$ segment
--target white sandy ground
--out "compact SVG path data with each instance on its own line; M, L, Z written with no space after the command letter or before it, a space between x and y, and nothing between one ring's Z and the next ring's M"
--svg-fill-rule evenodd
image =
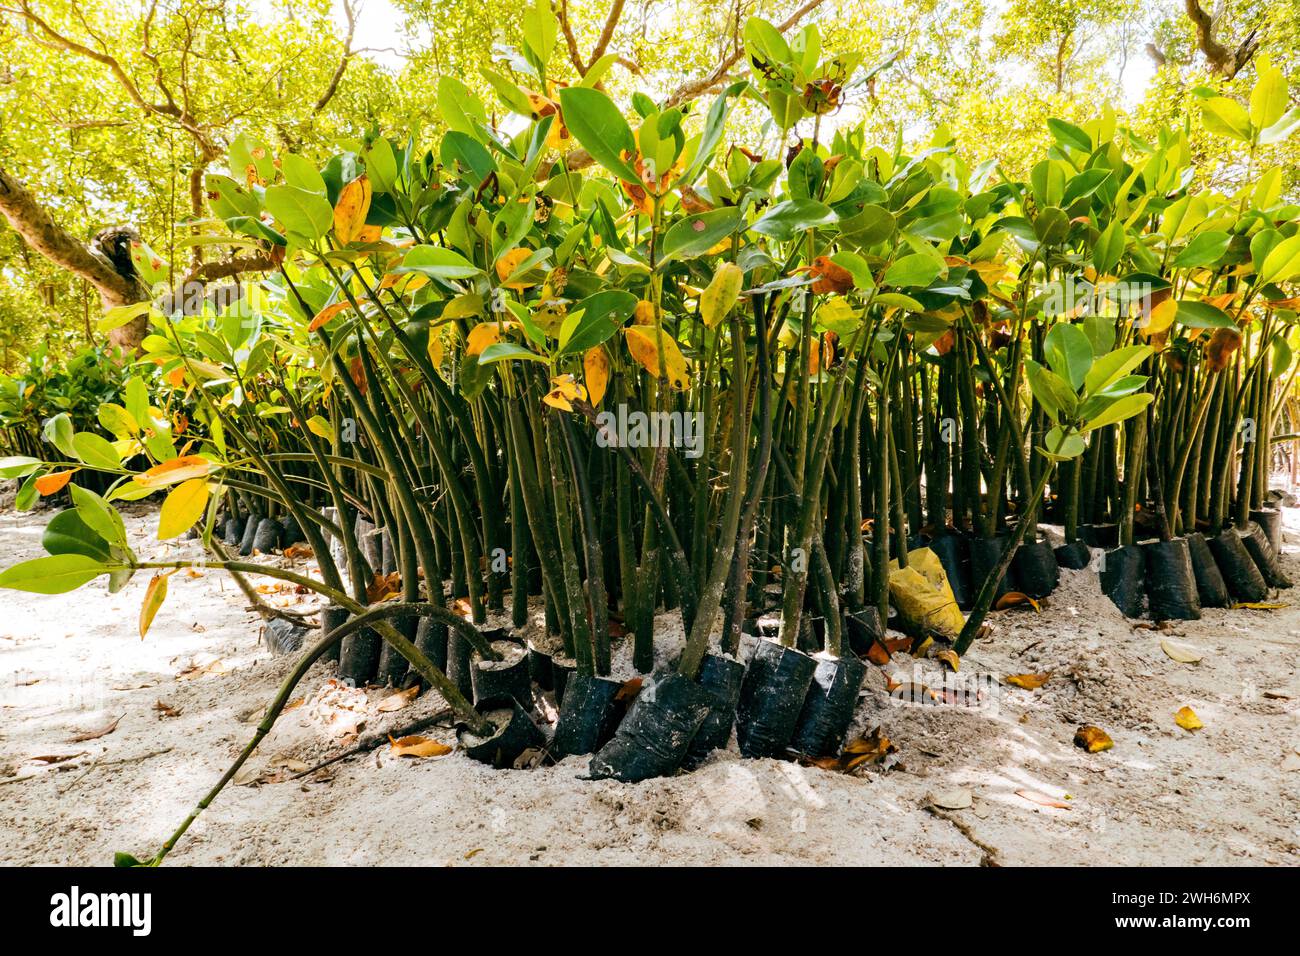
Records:
M854 732L880 727L899 749L891 768L869 767L847 775L775 760L750 761L726 751L693 774L632 785L582 780L584 758L533 771L495 771L458 754L426 760L396 759L383 748L297 781L249 783L264 772L280 778L338 752L355 734L396 729L441 705L433 694L392 713L376 710L387 691L359 693L328 684L333 665L316 665L295 695L305 703L287 712L236 785L229 786L167 859L170 864L981 864L1300 864L1300 590L1281 593L1281 610L1213 610L1167 635L1126 622L1099 592L1093 572L1064 572L1061 588L1039 613L1020 609L992 615L992 633L962 660L962 675L993 677L977 706L903 704L887 695L882 671L871 667ZM272 657L259 642L260 621L231 581L210 572L172 577L170 596L143 642L136 625L146 574L115 596L100 582L61 598L0 591L0 864L109 864L116 849L147 857L170 834L245 743L292 660ZM38 556L40 530L50 515L0 514L0 564ZM153 543L154 515L142 507L126 520L141 554L195 554L195 546ZM1071 744L1075 728L1082 722L1098 724L1114 738L1114 750L1090 756ZM1000 685L1005 675L1051 670L1052 680L1036 693ZM938 664L898 654L894 665L938 687ZM1161 639L1177 640L1204 655L1200 664L1178 664L1161 652ZM1183 705L1194 707L1206 729L1188 733L1173 722ZM113 733L78 744L68 739L121 717ZM961 803L962 790L972 795L968 809L935 811L929 798ZM1067 809L1045 807L1017 791L1058 799ZM214 662L209 673L180 679L187 667ZM1289 552L1284 567L1300 581L1300 558ZM425 735L454 744L451 729L434 728ZM56 765L32 757L80 754ZM271 602L297 602L293 594L271 593ZM159 700L180 714L164 717Z

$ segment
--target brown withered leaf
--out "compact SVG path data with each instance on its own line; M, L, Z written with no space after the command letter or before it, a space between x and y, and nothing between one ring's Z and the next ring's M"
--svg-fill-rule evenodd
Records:
M420 687L416 685L407 689L390 694L381 701L376 708L378 712L385 713L400 710L417 698Z
M445 744L417 735L412 735L396 739L389 737L391 749L393 756L418 758L437 757L451 753L453 748Z
M367 600L371 604L383 602L399 594L401 588L400 573L395 571L386 575L376 573L366 588Z
M869 647L866 655L869 661L876 666L881 667L888 665L891 661L891 657L889 652L879 641L873 641Z
M943 662L954 673L959 671L960 659L954 650L945 648L936 652L933 657Z
M101 738L113 732L124 715L119 715L101 727L78 733L68 739L67 742L71 743L84 742Z
M178 680L192 680L210 674L221 674L227 672L227 667L222 659L215 659L202 664L192 662L176 676Z
M61 763L83 756L88 752L85 751L71 754L55 754L39 755L28 758L29 760L50 765Z
M886 638L884 641L885 648L892 654L900 651L909 652L911 651L914 639L905 635L904 637Z
M472 606L468 598L462 597L458 597L452 601L450 609L453 613L468 620L472 618Z
M1113 742L1105 731L1094 725L1081 725L1076 732L1073 740L1074 744L1089 753L1098 753L1113 748Z
M159 712L159 719L178 717L181 713L180 709L160 699L155 702L154 710Z
M1031 607L1037 612L1041 611L1040 603L1023 592L1015 591L1010 591L1001 596L995 604L994 610L1005 610L1017 607Z
M1070 804L1039 792L1025 789L1021 789L1014 792L1019 796L1034 803L1047 807L1067 810L1071 809Z
M284 557L291 559L314 557L314 552L312 548L306 544L299 543L291 545L283 551Z
M1028 690L1035 690L1042 687L1050 680L1052 672L1044 673L1031 673L1012 675L1005 678L1005 683Z
M625 681L615 695L614 700L617 702L629 703L639 695L642 687L643 679L639 677L635 677Z

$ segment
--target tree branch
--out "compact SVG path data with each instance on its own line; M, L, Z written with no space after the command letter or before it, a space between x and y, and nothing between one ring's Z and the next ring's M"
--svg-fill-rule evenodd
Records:
M348 26L344 44L344 50L338 65L333 73L326 89L315 105L313 112L317 115L324 110L337 91L343 76L354 53L352 46L354 38L356 22L356 10L353 4L344 0L343 7Z
M1198 0L1184 0L1187 15L1195 27L1198 47L1204 55L1212 70L1228 79L1232 79L1249 61L1261 43L1257 30L1252 29L1235 51L1215 40L1213 34L1215 24L1212 16L1201 7Z
M603 56L607 49L622 13L624 5L624 0L614 0L606 19L602 32L591 54L586 67L582 72L584 73L588 70Z

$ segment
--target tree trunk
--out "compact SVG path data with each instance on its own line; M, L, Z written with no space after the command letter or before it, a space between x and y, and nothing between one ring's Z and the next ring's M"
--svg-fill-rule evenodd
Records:
M56 222L50 214L22 184L0 167L0 212L26 244L50 261L90 283L97 290L104 310L150 299L150 292L135 272L130 260L130 242L133 234L127 229L106 230L97 236L94 244L84 244ZM110 342L131 352L137 350L147 331L148 316L142 316L108 334Z

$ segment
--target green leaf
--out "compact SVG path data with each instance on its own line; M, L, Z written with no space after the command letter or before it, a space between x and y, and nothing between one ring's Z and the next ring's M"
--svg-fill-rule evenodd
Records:
M942 270L942 262L932 256L920 253L914 253L895 260L886 271L881 284L898 287L925 287L936 279Z
M23 456L10 456L0 460L0 479L10 479L24 477L39 469L42 463L39 459Z
M1251 140L1251 126L1249 114L1238 102L1227 97L1218 96L1210 98L1202 102L1202 117L1206 129L1213 133L1247 142Z
M61 512L52 519L46 527L42 536L42 545L48 554L80 554L101 561L108 561L111 556L108 543L84 522L74 507Z
M74 590L109 570L104 563L85 554L65 553L33 559L13 566L0 573L0 588L45 594L59 594Z
M130 323L140 316L148 314L152 308L152 304L149 300L110 308L105 313L96 323L96 330L101 334L106 334Z
M1122 220L1116 217L1100 235L1092 250L1093 264L1099 274L1108 275L1116 268L1123 254L1127 238Z
M1154 397L1149 391L1138 394L1131 394L1117 398L1102 411L1091 419L1083 424L1082 428L1085 432L1123 421L1137 414L1153 401Z
M1057 461L1069 460L1078 457L1086 448L1086 443L1080 435L1072 433L1067 436L1060 425L1052 427L1044 438L1044 444L1038 449L1040 453L1052 460Z
M42 431L43 437L67 457L73 459L77 458L77 453L72 441L74 430L70 417L67 412L62 412L47 421Z
M1279 242L1264 256L1262 266L1259 270L1258 284L1262 284L1290 281L1300 274L1300 235L1296 235Z
M486 147L469 135L453 130L445 134L440 149L440 160L447 169L464 170L467 174L463 178L471 187L476 188L497 169L496 163Z
M1206 302L1198 300L1179 300L1176 320L1181 324L1190 328L1235 328L1235 324L1224 311Z
M1227 231L1210 230L1194 236L1182 251L1173 259L1174 267L1205 267L1213 265L1221 259L1227 251L1231 241L1231 236Z
M614 103L601 91L584 87L571 87L560 90L561 105L566 126L578 141L596 161L623 180L637 183L638 177L629 163L622 155L635 156L637 149L631 129Z
M1034 397L1052 419L1059 421L1063 416L1072 417L1077 408L1077 396L1066 381L1052 371L1032 360L1026 358L1025 365L1029 386Z
M279 185L266 188L265 199L266 208L287 231L310 241L316 241L331 228L333 221L333 208L323 195L290 185Z
M1131 345L1098 357L1083 382L1085 394L1091 395L1099 392L1134 369L1153 353L1152 347L1147 345Z
M1282 71L1271 63L1268 58L1261 58L1257 65L1257 79L1250 97L1249 120L1256 130L1262 130L1271 126L1282 118L1288 107L1289 96L1288 83Z
M798 199L783 202L773 207L764 215L750 226L750 230L783 242L808 229L832 224L836 220L833 211L826 205L815 200L807 199Z
M120 515L97 494L74 483L68 485L75 507L83 522L108 542L126 548L127 544L125 529Z
M1045 355L1053 371L1069 384L1072 391L1077 391L1084 381L1094 357L1091 341L1080 327L1065 322L1054 325L1048 332L1044 340Z
M392 271L399 274L416 273L444 280L469 278L481 273L479 269L463 256L452 250L436 246L420 245L409 250L399 266Z
M439 78L437 85L437 96L438 108L449 129L477 138L479 135L478 128L487 125L487 113L482 101L468 86L456 77L445 75Z
M569 338L560 348L559 355L581 353L604 342L612 336L634 312L638 300L634 294L620 290L604 290L587 297L574 306L574 311L581 311L581 318Z
M742 222L743 215L740 207L725 207L689 216L673 224L666 233L663 242L664 262L676 258L689 258L701 255L733 234Z
M111 471L115 471L121 469L121 459L111 443L102 437L92 432L78 432L73 435L71 443L78 459L90 467Z
M514 360L528 360L546 363L547 358L514 343L502 342L497 342L486 347L478 356L478 364L483 365L499 361Z

